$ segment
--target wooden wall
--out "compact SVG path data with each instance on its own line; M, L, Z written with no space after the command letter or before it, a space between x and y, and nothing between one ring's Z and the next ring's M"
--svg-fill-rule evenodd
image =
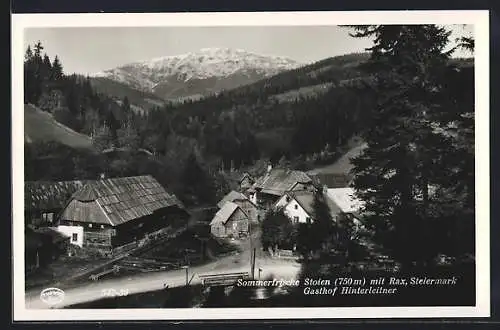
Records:
M238 208L232 215L229 219L225 224L226 232L226 236L238 237L241 233L248 234L249 230L249 220L245 213L240 209Z

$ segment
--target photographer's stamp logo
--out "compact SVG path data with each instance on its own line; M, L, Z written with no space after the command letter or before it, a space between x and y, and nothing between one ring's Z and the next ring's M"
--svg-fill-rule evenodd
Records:
M64 299L65 294L64 291L58 288L45 288L40 294L40 299L45 303L49 305L55 305L62 302Z

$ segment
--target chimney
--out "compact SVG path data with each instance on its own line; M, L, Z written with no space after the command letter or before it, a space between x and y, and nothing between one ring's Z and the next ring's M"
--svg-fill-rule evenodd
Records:
M272 169L272 165L273 164L269 163L267 169L267 173L269 173Z
M106 176L105 173L101 173L100 175L100 179L102 180L105 179Z

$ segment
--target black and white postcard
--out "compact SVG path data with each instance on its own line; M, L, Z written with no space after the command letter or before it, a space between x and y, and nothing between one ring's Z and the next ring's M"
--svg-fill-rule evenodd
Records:
M12 15L13 129L13 188L14 318L18 320L146 320L490 317L489 192L489 23L488 11L435 11L373 12L339 12L112 14Z

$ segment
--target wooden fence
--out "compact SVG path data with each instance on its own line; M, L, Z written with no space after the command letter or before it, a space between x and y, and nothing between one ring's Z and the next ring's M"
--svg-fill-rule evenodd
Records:
M201 274L198 276L201 280L202 285L215 286L231 285L235 283L240 279L249 279L250 277L249 272L240 272L236 273L230 273L208 274Z

